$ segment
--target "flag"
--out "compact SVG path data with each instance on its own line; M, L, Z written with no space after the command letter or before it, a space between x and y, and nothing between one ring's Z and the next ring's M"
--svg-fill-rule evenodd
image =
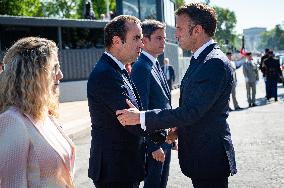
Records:
M244 48L241 48L240 53L242 56L246 56L246 53Z

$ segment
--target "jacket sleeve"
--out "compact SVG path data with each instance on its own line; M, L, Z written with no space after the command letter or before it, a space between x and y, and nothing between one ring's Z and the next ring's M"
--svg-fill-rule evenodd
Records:
M203 118L206 113L211 110L213 105L219 98L223 93L225 88L230 89L230 83L232 88L233 80L232 75L228 67L226 68L221 60L217 59L212 59L208 61L215 61L213 62L206 62L203 67L198 74L199 76L191 84L195 85L194 91L188 91L182 95L186 95L186 98L181 106L175 109L155 110L147 111L145 114L145 121L146 129L155 130L157 129L177 127L192 126L202 118ZM184 85L190 84L188 83L184 83Z
M98 76L96 80L90 80L88 84L93 86L89 88L88 95L99 100L111 111L112 117L109 118L114 118L117 122L119 125L119 121L116 118L116 111L120 109L126 109L130 107L126 104L126 99L129 99L131 102L128 92L120 75L114 71L107 71L109 72L105 72L102 74L96 76ZM139 127L141 126L125 126L123 127L131 133L137 135L144 135L144 131Z
M248 78L248 75L246 66L243 66L243 73L245 78Z
M12 188L17 187L27 187L28 182L27 177L27 170L28 166L27 164L28 160L29 142L28 132L27 131L24 124L18 116L8 113L4 113L0 115L0 187Z

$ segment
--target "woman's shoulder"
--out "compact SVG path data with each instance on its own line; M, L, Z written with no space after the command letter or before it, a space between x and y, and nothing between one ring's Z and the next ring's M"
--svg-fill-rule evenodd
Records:
M20 111L14 107L11 107L7 109L7 110L0 114L0 130L2 129L6 129L10 127L10 128L14 127L13 128L17 127L18 128L14 131L20 130L18 131L22 131L26 130L25 121L24 123L24 118Z

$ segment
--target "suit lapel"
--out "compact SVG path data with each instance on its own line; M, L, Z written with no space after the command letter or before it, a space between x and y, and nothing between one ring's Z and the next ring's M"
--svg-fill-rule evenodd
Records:
M192 80L198 73L202 68L204 66L204 62L208 54L216 47L218 48L219 47L215 44L217 43L214 43L208 46L201 52L196 61L197 61L197 65L192 69L190 69L191 67L188 68L181 82L181 97L183 93L183 88L191 82Z
M103 54L101 58L102 60L103 61L110 64L116 71L121 77L124 84L127 90L128 94L130 99L133 98L136 100L131 102L136 103L134 105L141 110L142 106L140 98L136 89L130 77L128 77L122 73L122 71L115 61L110 57L106 54ZM129 96L134 96L132 97Z
M160 76L163 76L161 75L160 75L158 70L155 67L152 61L142 53L140 57L143 61L143 62L147 62L151 67L151 73L153 77L162 90L162 91L166 97L167 97L169 101L170 99L170 92L168 92L166 88L164 83L162 83L163 81L161 80L165 78Z

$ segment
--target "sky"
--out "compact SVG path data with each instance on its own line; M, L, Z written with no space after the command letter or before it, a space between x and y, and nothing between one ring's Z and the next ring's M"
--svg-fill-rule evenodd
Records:
M248 28L255 27L264 27L268 30L272 29L278 24L284 24L284 0L210 0L210 6L217 6L228 9L235 12L236 18L237 18L237 22L235 30L238 34L242 34L243 30ZM193 2L205 2L203 1L189 0L185 0L186 3Z

